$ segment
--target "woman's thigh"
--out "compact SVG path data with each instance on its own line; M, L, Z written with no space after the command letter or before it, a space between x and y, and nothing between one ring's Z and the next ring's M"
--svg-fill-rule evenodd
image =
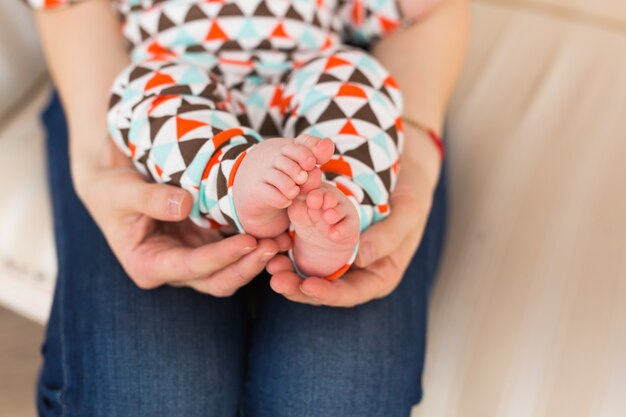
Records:
M239 296L227 299L216 299L188 290L165 287L150 291L139 290L124 272L109 249L104 239L73 191L68 168L66 128L59 103L56 98L43 117L48 131L48 159L56 233L59 270L54 303L43 349L44 360L38 388L38 403L41 416L188 416L235 416L242 395L247 322L247 311Z
M349 309L311 306L293 303L274 293L264 284L261 289L257 320L253 334L249 361L245 395L246 417L325 417L329 416L362 417L409 417L411 407L422 398L421 377L424 363L428 297L440 257L445 225L445 179L442 178L436 194L434 204L422 242L400 285L390 296Z

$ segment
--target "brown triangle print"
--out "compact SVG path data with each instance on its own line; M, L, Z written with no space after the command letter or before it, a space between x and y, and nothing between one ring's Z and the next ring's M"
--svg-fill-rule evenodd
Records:
M195 53L202 53L207 52L207 50L204 46L200 45L189 45L191 46L187 46L185 50L186 52Z
M116 94L111 94L109 101L108 107L109 109L113 107L118 103L119 103L121 99L120 95Z
M263 135L264 136L279 136L280 134L278 129L275 123L269 114L267 114L263 122L259 128L258 130L259 134Z
M129 129L120 129L120 133L125 144L128 146L129 141L128 137Z
M139 78L153 71L149 69L139 66L137 66L130 72L129 77L129 82L131 82L138 78Z
M343 153L343 155L351 157L361 162L362 162L368 166L373 166L373 162L371 158L370 153L369 147L367 141L358 147L347 151Z
M159 33L160 32L162 32L166 30L176 26L176 24L171 20L168 17L165 13L162 13L160 17L157 25Z
M181 141L178 144L181 155L184 161L186 166L189 166L192 162L195 156L197 156L198 152L202 146L206 143L207 139L193 139L189 140Z
M239 51L243 50L243 49L240 44L240 43L235 40L226 40L228 41L224 41L216 51L216 52L227 51Z
M335 102L331 100L328 106L320 116L316 122L322 122L331 120L344 119L348 118L341 109Z
M304 21L304 19L302 15L297 12L293 5L291 5L287 11L285 15L286 18L292 19L298 21Z
M160 95L191 95L192 93L191 88L187 85L175 85L175 86L165 88L165 89L161 90Z
M397 129L394 124L392 126L385 131L385 132L393 141L396 146L398 145L398 134Z
M253 15L255 17L275 17L273 13L268 8L265 0L262 0L259 4Z
M205 19L208 17L202 10L198 5L193 5L189 10L186 15L184 19L185 22L190 22L196 20L200 20Z
M325 72L321 74L318 80L318 83L333 82L343 82L340 79L328 73L325 73Z
M390 169L385 169L385 170L377 172L377 176L380 178L384 185L387 190L391 190L391 173Z
M272 43L267 39L265 39L259 43L256 47L257 50L270 50L274 49Z
M379 122L375 114L372 110L370 105L367 103L361 107L352 117L353 119L357 119L361 120L366 121L375 125L379 125Z
M177 109L176 113L177 115L181 115L189 112L201 110L207 111L213 111L212 107L208 104L194 104L187 102L183 100L181 104Z
M298 135L311 126L311 125L306 118L302 116L303 117L299 117L296 123L295 130L295 134Z
M171 116L163 116L161 117L149 117L150 137L151 142L154 142L154 140L156 136L161 128L167 121L171 119Z
M149 32L144 29L144 28L140 26L139 28L140 32L141 40L144 41L149 38L150 38L150 36Z
M360 84L368 86L373 87L373 86L370 80L359 70L355 68L352 75L351 75L349 79L351 83Z
M244 15L240 8L234 3L228 3L230 4L225 4L220 10L218 14L218 16L222 17L227 16L242 16Z
M177 186L180 186L180 180L185 171L179 171L168 175L171 178L168 180L166 184Z

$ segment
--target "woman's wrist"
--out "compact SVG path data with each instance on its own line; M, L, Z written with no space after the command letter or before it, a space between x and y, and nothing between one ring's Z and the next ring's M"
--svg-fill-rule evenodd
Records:
M413 171L408 175L418 175L423 178L424 184L430 191L434 192L438 182L442 165L442 160L440 152L437 146L425 131L409 124L405 122L404 127L405 137L403 153L401 157L401 174L403 169Z
M109 149L111 144L108 140L106 133L103 129L74 128L70 128L69 147L70 170L74 186L79 196L83 197L85 191L93 181L96 174L105 167L113 165L113 157L111 154L114 149Z

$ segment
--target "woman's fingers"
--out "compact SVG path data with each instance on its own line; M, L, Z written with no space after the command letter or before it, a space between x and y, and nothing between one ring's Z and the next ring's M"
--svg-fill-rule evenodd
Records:
M301 291L300 286L304 280L292 271L285 270L277 273L272 276L270 282L271 288L277 293L292 301L307 304L318 305L321 303Z
M192 197L188 192L177 187L161 184L148 183L138 177L138 180L131 180L123 183L119 181L115 182L114 186L110 191L110 196L116 209L121 212L126 213L130 212L142 214L154 219L164 221L180 221L186 218L189 214L193 205Z
M338 280L330 281L314 277L303 279L293 273L289 260L284 257L276 257L268 266L268 271L273 274L270 284L274 291L283 295L292 301L310 304L340 307L351 307L389 295L401 281L403 274L413 255L420 237L410 236L401 243L393 255L382 258L371 264L366 269L353 269Z
M254 251L228 266L218 270L208 278L204 280L196 280L194 288L217 297L227 297L232 295L241 287L248 283L264 270L269 260L273 258L278 251L278 246L275 241L269 239L260 240L257 247Z
M280 272L293 272L293 267L291 261L287 256L283 255L277 255L269 261L266 268L268 272L272 275L276 274Z
M157 235L143 242L132 251L126 262L129 274L141 288L153 288L171 282L189 280L211 275L237 261L256 250L259 246L254 238L248 235L238 235L213 243L194 248L187 247L169 236L163 235Z

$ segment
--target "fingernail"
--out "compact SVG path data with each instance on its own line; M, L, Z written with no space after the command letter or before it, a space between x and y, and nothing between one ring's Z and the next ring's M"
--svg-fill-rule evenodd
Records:
M368 265L374 258L374 248L372 244L373 243L368 242L364 244L363 244L360 250L358 255L362 264L364 265Z
M182 203L184 199L184 193L174 193L169 196L167 204L167 210L169 214L173 216L180 217L182 209Z
M247 246L240 249L240 253L243 255L247 254L253 251L256 247L254 246Z
M264 263L268 261L276 255L276 252L267 252L263 254L260 259L262 263Z

